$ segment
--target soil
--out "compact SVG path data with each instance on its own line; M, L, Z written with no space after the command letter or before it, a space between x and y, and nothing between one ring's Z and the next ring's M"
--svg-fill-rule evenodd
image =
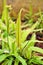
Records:
M38 32L36 34L36 39L42 41L43 41L43 31L42 33ZM37 43L34 45L43 49L43 43Z

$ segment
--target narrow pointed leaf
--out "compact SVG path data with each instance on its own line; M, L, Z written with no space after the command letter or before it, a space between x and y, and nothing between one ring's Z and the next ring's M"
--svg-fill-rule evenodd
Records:
M43 53L43 49L42 49L38 47L30 47L31 50L37 52L41 53L42 55Z
M18 47L20 47L21 41L21 15L22 9L21 9L18 15L17 21L16 24L16 42Z

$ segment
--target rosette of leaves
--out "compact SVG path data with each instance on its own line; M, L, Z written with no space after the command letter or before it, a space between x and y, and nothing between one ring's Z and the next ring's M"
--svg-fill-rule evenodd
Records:
M34 24L29 29L24 29L24 30L22 30L22 26L21 26L21 13L23 11L23 8L20 11L18 15L18 17L16 23L13 22L9 16L8 8L6 4L6 0L4 0L4 10L3 10L3 15L2 15L2 18L0 19L0 24L1 24L0 29L1 30L1 39L3 40L1 41L1 46L2 46L2 48L0 48L0 62L2 65L27 65L28 64L36 63L37 64L38 63L38 64L42 64L43 65L43 60L40 59L43 59L43 57L41 57L40 58L37 56L37 58L34 56L33 52L39 52L40 53L43 54L43 49L37 47L34 47L35 44L35 42L43 42L43 41L38 41L38 40L36 40L36 36L35 33L33 33L33 35L32 36L31 39L29 40L28 41L26 40L27 37L31 32L34 32L34 29L37 27L37 25L39 25L39 22L38 21ZM37 60L39 60L40 61L40 63L37 62ZM34 62L34 59L36 59L36 61ZM27 62L27 59L29 62ZM38 58L38 59L37 58ZM42 62L42 63L41 63Z

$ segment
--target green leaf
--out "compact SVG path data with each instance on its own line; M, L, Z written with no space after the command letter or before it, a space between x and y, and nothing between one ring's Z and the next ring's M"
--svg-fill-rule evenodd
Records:
M6 38L8 34L7 35L7 31L4 31L3 34L3 38Z
M22 49L24 49L28 43L28 41L24 41L26 42L22 43L21 47L22 45Z
M4 53L2 52L4 51L0 49L0 54Z
M4 54L0 55L0 63L5 60L8 56L7 54Z
M12 65L13 59L11 56L8 62L8 65Z
M11 51L12 49L12 43L15 43L14 42L14 40L9 36L8 35L9 41L9 47ZM14 45L14 44L13 44L13 45Z
M3 0L3 7L4 5L3 10L2 17L2 21L4 21L6 17L6 0Z
M29 48L28 46L28 50L27 48L24 52L26 56L25 57L29 59L30 59L32 55L32 51L41 53L42 55L43 53L43 49L37 47L31 46Z
M9 29L9 18L8 9L6 5L7 5L6 2L6 0L3 0L3 5L4 5L2 17L2 22L5 21L7 32L7 41L9 44L9 37L8 39Z
M2 40L2 48L4 51L5 47L5 44Z
M39 59L37 56L33 56L32 59L31 58L28 62L28 64L35 63L33 64L43 65L43 60Z
M15 59L14 65L18 65L19 64L19 60L17 59Z
M43 54L43 49L36 47L32 47L31 45L30 49L33 51L38 52L42 54Z
M35 42L34 42L36 38L35 32L32 36L31 40L28 42L27 43L24 47L23 50L22 54L27 58L30 59L31 58L32 50L29 48L32 46L34 46Z
M21 43L21 15L22 9L21 9L18 15L17 21L16 24L16 42L18 47L20 48L21 46L20 47Z
M24 49L28 49L29 47L34 46L36 38L36 37L35 33L34 33L31 38L24 47Z

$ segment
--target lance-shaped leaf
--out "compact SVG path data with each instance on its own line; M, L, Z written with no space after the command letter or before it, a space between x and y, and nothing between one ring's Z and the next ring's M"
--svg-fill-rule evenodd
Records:
M42 54L43 54L43 49L36 47L31 46L29 49L31 49L33 51L38 52Z
M30 57L31 59L32 50L30 48L32 45L34 47L35 42L33 42L37 39L36 38L35 32L32 36L31 40L27 42L28 43L24 46L23 51L24 52L22 52L25 57L29 59Z
M4 21L6 17L6 0L3 0L3 7L4 5L3 10L2 17L2 21Z
M34 33L31 38L31 40L27 42L28 43L24 46L23 50L28 48L32 46L34 46L36 38L36 37L35 33Z
M18 15L17 21L16 24L16 42L18 47L20 47L21 41L21 13L23 9L21 9Z

